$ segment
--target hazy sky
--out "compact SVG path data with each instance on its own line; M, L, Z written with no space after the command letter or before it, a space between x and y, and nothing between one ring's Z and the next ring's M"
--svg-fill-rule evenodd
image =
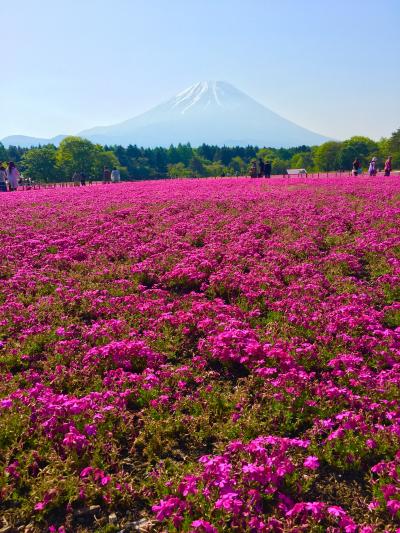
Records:
M85 128L110 124L130 118L200 80L226 80L282 116L320 133L340 139L361 133L377 139L400 127L400 0L17 0L0 0L0 17L1 25L0 52L2 76L0 84L0 138L14 133L46 137L62 133L76 133Z

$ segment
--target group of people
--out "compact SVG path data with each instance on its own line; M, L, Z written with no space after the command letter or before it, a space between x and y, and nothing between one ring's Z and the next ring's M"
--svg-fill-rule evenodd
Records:
M0 192L16 191L21 180L20 174L14 162L10 161L8 164L0 163ZM261 177L270 178L272 167L271 161L265 161L260 157L257 162L253 161L250 167L250 176L253 178ZM111 171L108 167L104 167L103 172L103 184L120 182L120 173L116 167ZM87 180L92 185L92 178L87 176L83 171L73 173L72 180L75 186L86 185ZM377 162L377 158L373 157L369 163L368 172L370 176L376 176L378 171ZM352 170L352 175L356 176L362 173L361 161L357 158L353 161ZM392 158L390 155L385 162L384 167L384 176L390 176L392 169Z
M370 176L376 176L378 172L377 162L377 158L373 157L369 163L368 172ZM353 176L356 176L362 173L361 163L357 157L353 162L352 171ZM390 155L385 162L384 167L384 176L390 176L392 169L392 158Z
M0 192L16 191L19 185L26 184L27 180L24 181L14 162L10 161L9 163L0 163ZM104 167L103 174L103 183L115 183L120 182L121 178L119 169L115 168L111 171L108 167ZM72 177L73 186L84 186L88 182L90 186L93 182L92 177L87 175L84 171L75 171Z
M14 162L11 161L7 164L0 163L0 192L16 191L18 187L20 178L20 174Z
M120 182L120 173L118 169L114 167L112 171L107 167L104 167L103 174L103 183L115 183Z
M72 177L72 179L74 186L84 186L86 185L86 181L89 181L89 184L92 184L92 179L86 175L86 173L82 171L78 172L75 172Z
M120 172L116 167L111 171L108 167L104 167L103 172L103 184L110 183L115 183L120 182ZM74 186L80 186L78 185L84 186L88 182L90 186L93 182L92 178L82 171L74 173L72 179Z
M258 163L255 161L253 161L250 167L250 176L253 178L261 177L270 178L271 175L272 165L271 161L265 161L261 158L259 158Z

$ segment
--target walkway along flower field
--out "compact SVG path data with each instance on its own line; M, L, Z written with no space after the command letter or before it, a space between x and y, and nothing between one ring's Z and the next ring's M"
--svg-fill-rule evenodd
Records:
M150 531L215 532L400 532L400 183L397 178L277 179L266 181L241 178L154 182L20 192L0 196L0 528L31 532L132 531L139 522Z

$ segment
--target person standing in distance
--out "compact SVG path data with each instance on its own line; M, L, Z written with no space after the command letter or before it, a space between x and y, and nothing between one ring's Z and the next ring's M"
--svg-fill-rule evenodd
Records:
M271 160L270 162L269 160L265 162L264 169L264 174L265 178L269 178L271 177L271 173L272 167Z
M7 178L9 185L9 190L12 191L16 191L18 187L19 177L20 179L20 174L14 162L10 161L8 165L6 173L7 173Z
M108 167L104 167L103 174L103 183L106 184L111 182L111 172Z
M370 162L369 169L369 175L372 176L376 176L377 172L377 161L376 157L373 157Z
M385 162L384 169L384 176L390 176L390 175L392 168L392 158L390 155Z
M0 192L7 192L7 174L5 166L2 165L4 164L0 164Z
M257 178L258 174L257 170L257 166L256 161L254 161L251 163L250 170L250 177L253 178Z
M357 176L359 173L361 167L360 162L357 157L353 162L352 167L352 174L353 176Z
M111 173L111 182L114 183L120 182L120 173L118 169L114 167Z
M264 169L265 165L263 159L260 157L258 160L258 169L259 167L258 177L263 177L264 175Z

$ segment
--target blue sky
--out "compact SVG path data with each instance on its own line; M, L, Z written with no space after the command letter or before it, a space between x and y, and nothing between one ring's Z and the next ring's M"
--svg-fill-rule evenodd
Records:
M47 137L61 133L74 133L92 126L110 124L130 118L198 81L205 80L224 80L230 82L279 114L309 129L340 139L356 134L364 134L377 139L400 127L400 0L158 0L0 0L2 80L0 86L0 138L13 133Z

